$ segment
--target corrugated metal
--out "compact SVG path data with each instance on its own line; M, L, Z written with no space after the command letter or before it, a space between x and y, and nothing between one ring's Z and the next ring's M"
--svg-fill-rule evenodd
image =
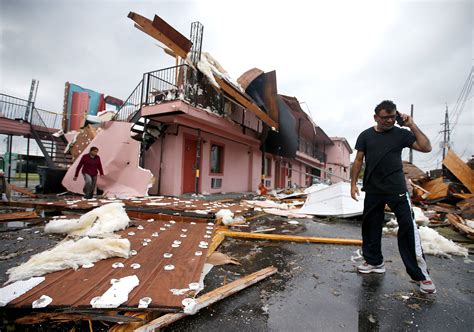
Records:
M131 249L138 251L137 255L127 258L111 258L97 262L94 267L87 269L81 268L76 271L70 269L45 275L46 280L35 288L10 303L8 307L31 307L32 302L44 295L50 296L54 300L47 308L71 307L76 308L91 308L90 302L94 297L102 295L111 286L110 279L117 279L128 276L135 275L139 278L140 284L129 295L129 300L120 307L131 309L137 308L140 299L144 297L151 297L152 301L148 308L168 310L178 310L182 308L182 301L188 294L174 295L170 289L185 289L192 283L198 282L206 259L207 249L198 247L201 241L211 242L211 233L214 227L204 223L191 223L155 221L141 221L133 221L134 226L117 233L131 241ZM113 268L112 263L120 262L124 264L124 268ZM169 264L175 265L174 270L168 271L163 267ZM171 247L175 240L181 241L181 245L177 248ZM141 267L135 270L130 266L134 263L138 263ZM165 258L163 253L173 253L172 258ZM151 239L147 246L143 246L144 239ZM196 256L195 251L202 251L202 256ZM158 231L159 237L151 236ZM133 236L128 232L136 232ZM139 229L140 224L144 229Z

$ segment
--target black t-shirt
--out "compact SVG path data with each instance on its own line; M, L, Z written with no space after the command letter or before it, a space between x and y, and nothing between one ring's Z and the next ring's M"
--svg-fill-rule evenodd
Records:
M363 187L362 190L368 193L385 194L398 194L405 193L407 190L401 157L401 153L403 148L411 146L416 140L412 132L395 126L391 129L383 132L378 132L372 127L362 132L359 136L355 145L355 149L359 151L363 151L365 155L365 167Z

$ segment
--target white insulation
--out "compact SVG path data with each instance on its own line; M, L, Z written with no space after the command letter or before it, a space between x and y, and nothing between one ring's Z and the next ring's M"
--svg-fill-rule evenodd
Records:
M76 241L70 240L60 243L52 249L33 255L28 261L17 267L10 268L7 272L9 276L8 284L9 283L37 276L41 276L45 274L70 268L77 269L83 265L87 265L111 257L121 257L128 258L130 250L130 243L128 239L105 238L103 239L84 237Z
M443 256L450 258L452 254L453 255L468 257L468 250L465 248L458 245L451 240L447 239L431 228L424 226L419 227L419 232L421 240L423 250L425 254L429 254Z
M130 220L124 208L124 203L110 203L97 208L85 214L78 219L56 219L49 222L45 227L45 233L61 233L73 235L97 236L114 233L114 231L125 229L127 227Z

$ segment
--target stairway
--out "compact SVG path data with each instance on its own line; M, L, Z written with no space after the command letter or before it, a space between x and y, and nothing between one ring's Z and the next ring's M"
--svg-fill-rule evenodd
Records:
M73 162L72 156L64 152L67 146L67 142L65 141L64 136L58 137L54 136L48 132L43 132L36 130L32 126L31 131L32 136L35 140L43 154L45 158L47 166L52 169L67 169Z

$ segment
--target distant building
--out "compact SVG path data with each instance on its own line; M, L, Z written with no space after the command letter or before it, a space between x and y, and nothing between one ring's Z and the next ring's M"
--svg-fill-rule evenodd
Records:
M350 155L353 151L350 145L344 137L331 137L330 139L334 144L328 146L326 151L327 155L327 159L326 170L330 173L328 175L332 183L336 183L345 180L350 181Z

